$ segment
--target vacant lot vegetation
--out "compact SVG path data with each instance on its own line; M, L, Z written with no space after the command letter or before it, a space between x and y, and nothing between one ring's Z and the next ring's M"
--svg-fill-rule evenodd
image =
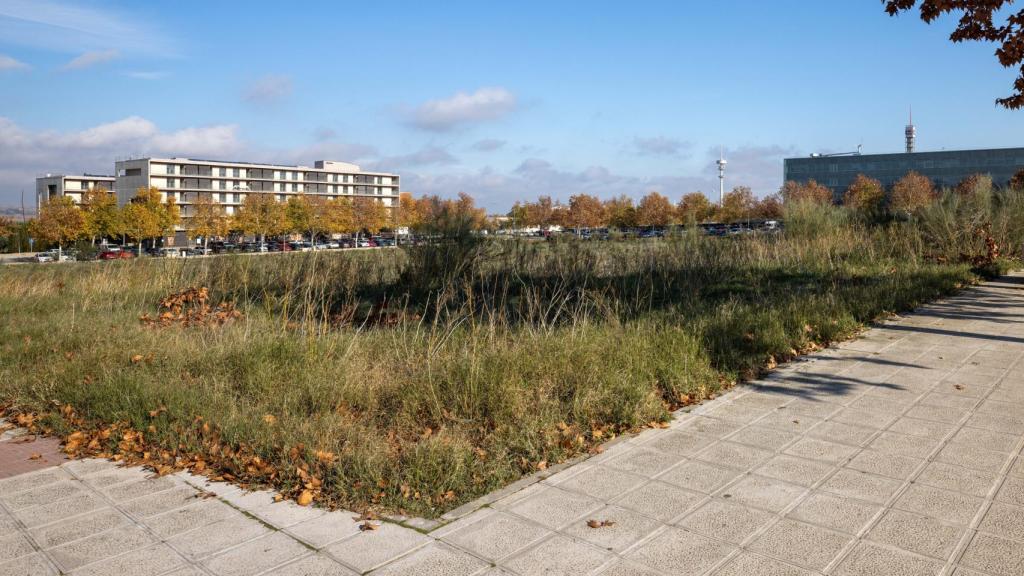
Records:
M71 437L75 452L118 455L165 470L186 466L254 484L269 483L296 497L355 508L434 515L534 471L586 451L615 434L668 419L672 409L701 399L805 350L854 335L864 323L951 292L977 278L971 270L991 254L985 240L994 234L1005 253L1024 239L1018 225L994 226L1004 212L990 212L984 234L961 234L957 220L969 214L958 205L924 220L868 226L838 208L793 207L784 234L709 238L693 232L658 241L590 242L485 241L462 236L433 247L340 254L315 253L11 267L0 268L0 400L12 411L38 414L37 426ZM207 287L202 304L192 295L157 303L190 287ZM221 302L233 304L238 314L216 316Z

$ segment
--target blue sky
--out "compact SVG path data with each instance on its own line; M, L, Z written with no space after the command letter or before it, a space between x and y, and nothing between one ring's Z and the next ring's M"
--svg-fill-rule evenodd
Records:
M492 211L505 211L514 200L548 194L564 199L576 193L641 195L655 189L675 199L690 191L717 192L713 161L722 145L729 161L728 186L750 185L759 196L776 191L782 180L782 157L863 147L866 153L900 151L908 106L913 105L919 149L1024 146L1024 113L995 108L993 100L1008 93L1014 74L998 66L989 44L950 44L951 19L928 25L909 15L890 19L875 0L812 3L798 0L697 2L384 2L136 2L45 0L0 0L0 206L18 204L21 188L31 195L34 175L44 172L111 172L114 156L151 154L312 164L317 159L353 160L367 168L399 171L404 189L417 193L470 193Z

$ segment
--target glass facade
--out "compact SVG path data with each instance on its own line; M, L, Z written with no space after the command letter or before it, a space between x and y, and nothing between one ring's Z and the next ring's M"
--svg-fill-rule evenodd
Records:
M840 198L859 173L879 180L884 186L889 187L910 171L915 171L929 178L937 188L952 188L971 174L988 174L996 186L1005 186L1016 171L1024 167L1024 148L1007 148L1001 149L964 150L846 156L791 158L784 160L784 179L805 182L812 179L829 188Z

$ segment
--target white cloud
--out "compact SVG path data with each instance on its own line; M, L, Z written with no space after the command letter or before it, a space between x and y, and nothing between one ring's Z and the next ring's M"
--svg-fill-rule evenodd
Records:
M141 80L149 80L151 81L160 80L169 76L169 72L157 71L129 71L123 73L124 76Z
M290 77L282 75L267 75L254 81L247 86L243 92L243 99L249 102L260 104L271 104L279 102L291 95L293 88L292 81Z
M368 169L400 172L414 166L441 165L457 164L458 160L444 148L434 145L429 145L417 151L409 154L385 157L367 167Z
M112 50L92 51L86 52L72 59L62 67L62 70L77 70L86 68L110 61L119 57L120 53L116 50Z
M6 55L0 54L0 70L5 70L26 69L31 68L26 64L19 61L12 57Z
M191 156L208 157L233 157L245 148L237 137L237 128L232 125L218 125L186 128L167 132L162 131L152 122L142 117L130 117L78 131L63 132L53 131L32 131L18 125L8 118L0 117L0 206L18 203L18 190L34 191L34 177L46 173L112 173L115 158L131 155Z
M637 154L645 156L678 156L683 152L690 148L690 144L677 139L660 136L646 138L636 137L633 141L633 146Z
M3 0L0 4L0 41L9 44L25 46L58 52L77 53L115 49L125 53L167 57L177 55L176 44L158 27L113 9L100 9L65 0Z
M418 106L411 114L410 121L415 127L432 131L447 131L462 125L497 119L515 110L517 106L517 97L507 89L500 87L483 87L472 93L459 92L449 98L428 101Z

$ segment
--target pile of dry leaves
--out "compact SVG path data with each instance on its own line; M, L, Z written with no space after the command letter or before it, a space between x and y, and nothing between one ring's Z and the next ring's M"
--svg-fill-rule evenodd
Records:
M214 327L220 326L232 320L241 318L242 314L235 307L234 302L221 302L215 307L211 305L208 287L192 287L183 291L171 294L160 299L158 303L159 312L155 318L147 313L140 316L140 321L145 325L153 327L165 327L176 325L187 327L193 326Z

